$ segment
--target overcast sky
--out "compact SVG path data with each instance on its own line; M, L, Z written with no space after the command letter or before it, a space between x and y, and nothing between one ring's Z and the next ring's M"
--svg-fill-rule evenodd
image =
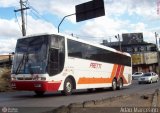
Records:
M76 23L76 18L73 16L66 18L60 27L60 32L67 34L72 34L82 39L99 43L106 39L110 41L116 41L115 35L119 34L126 33L142 32L143 34L144 41L154 43L156 42L154 34L156 31L160 35L160 15L157 14L157 0L104 0L105 6L105 16L81 22ZM57 33L57 27L63 17L70 14L75 13L75 5L90 1L88 0L28 0L26 6L30 7L25 14L27 18L25 17L27 26L27 35L50 32ZM0 54L7 54L11 52L15 49L16 40L21 37L21 19L20 14L18 11L15 16L14 9L20 9L19 0L0 0Z

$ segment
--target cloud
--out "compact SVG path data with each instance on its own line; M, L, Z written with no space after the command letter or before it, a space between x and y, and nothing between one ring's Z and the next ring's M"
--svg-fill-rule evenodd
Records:
M58 32L56 27L52 24L43 20L37 19L35 19L30 16L29 15L27 20L28 20L27 24L28 22L27 27L28 25L27 30L27 35L29 35L39 33L57 33Z
M137 33L142 32L143 34L144 40L153 43L155 43L155 40L153 40L154 34L154 32L147 28L150 27L146 24L142 22L140 22L133 24L129 21L126 21L114 19L108 16L107 18L106 16L104 17L99 18L92 20L94 21L89 21L84 25L80 28L80 34L85 34L84 36L89 36L91 37L87 39L90 41L95 41L106 39L105 40L118 41L115 39L115 35L120 34L120 36L124 33ZM84 38L86 41L85 37ZM83 39L83 35L82 36ZM91 39L92 36L92 40Z
M146 20L147 19L160 19L160 18L157 14L157 5L156 0L117 0L104 0L105 5L105 9L106 15L119 16L120 16L127 12L130 15L134 15L136 14L142 17ZM50 14L58 16L61 20L64 16L75 13L75 5L90 1L91 0L44 0L28 0L28 3L32 6L43 15L45 13L50 13ZM12 7L16 5L16 6L19 5L19 1L13 0L0 0L1 7L7 7L12 6ZM67 19L74 23L75 23L75 16L71 16L73 17L65 18Z
M97 36L97 41L99 38L99 40L111 38L112 36L112 40L117 40L113 37L116 37L114 36L120 33L126 32L128 31L124 29L127 29L124 27L128 26L129 22L128 21L124 21L110 18L111 17L104 16L106 17L102 17L98 18L92 20L94 21L87 21L80 29L81 34L85 34L87 37L87 35L93 38L96 38Z
M14 51L15 51L16 40L17 42L16 38L12 38L8 39L7 40L5 39L1 39L0 42L0 53L2 56L2 54L6 55Z
M53 1L49 0L44 0L46 1L42 0L36 0L32 1L30 0L30 5L31 5L37 9L39 11L44 13L45 12L49 12L53 14L59 15L60 16L64 16L70 14L75 13L75 5L89 1L90 0L51 0Z
M0 0L1 7L8 7L17 6L19 3L19 1L15 0Z
M154 13L156 16L156 10L157 12L156 8L157 8L156 0L117 0L119 1L115 0L111 0L112 1L108 2L109 0L105 0L105 4L106 12L110 14L117 15L121 15L127 12L128 13L131 15L136 14L142 16L147 16L152 15L153 17Z
M115 37L114 36L118 34L126 33L139 32L143 32L143 34L145 41L147 41L155 43L155 40L153 39L155 31L160 32L160 28L158 27L157 26L156 22L159 22L160 16L158 16L156 10L157 7L156 0L104 0L105 4L105 11L106 15L105 16L94 19L88 20L84 22L76 23L75 16L68 18L67 17L68 21L72 22L71 25L76 26L76 30L74 32L74 27L73 30L67 29L63 32L68 32L75 33L81 37L85 36L84 37L83 39L91 41L91 40L99 42L103 39L107 39L112 41L116 41ZM57 18L52 18L55 19L61 19L65 16L69 14L75 13L75 5L86 2L91 0L35 0L28 0L31 6L33 6L41 15L46 14L48 14ZM0 35L3 40L0 43L6 43L8 39L13 39L7 43L11 45L11 46L6 45L0 46L1 50L4 46L3 51L1 51L0 50L0 54L6 52L2 52L5 51L6 50L7 52L12 51L15 46L15 41L16 43L17 38L21 36L21 32L16 21L13 19L8 20L0 18ZM53 24L40 19L33 18L32 16L28 16L27 29L27 34L43 33L48 32L57 33L57 28ZM19 7L19 1L15 0L0 0L1 7L15 7L15 5ZM138 18L137 21L134 21L134 18ZM153 25L153 20L155 25ZM12 42L11 44L9 43ZM8 50L6 49L9 48Z
M5 39L10 39L10 37L15 37L20 36L20 29L18 28L18 24L16 23L14 19L9 20L3 19L0 18L0 34L1 38L5 37Z
M13 19L9 20L3 19L0 18L0 38L1 36L0 43L0 54L7 54L14 51L16 43L16 40L21 37L21 32L18 26L18 23ZM28 35L42 33L53 33L57 32L57 29L52 24L42 20L32 18L30 15L28 18L27 36Z

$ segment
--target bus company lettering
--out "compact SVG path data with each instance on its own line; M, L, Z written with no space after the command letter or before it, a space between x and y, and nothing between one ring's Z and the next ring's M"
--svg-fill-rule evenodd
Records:
M101 69L102 64L96 63L90 63L90 68L96 68Z

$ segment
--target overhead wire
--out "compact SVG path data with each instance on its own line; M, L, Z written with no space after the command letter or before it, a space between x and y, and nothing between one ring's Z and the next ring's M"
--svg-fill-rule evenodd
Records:
M20 29L21 32L22 30L22 29L19 22L16 12L15 13L16 20Z
M27 3L29 7L33 10L32 13L34 13L35 16L44 20L48 22L51 22L48 20L44 16L41 15L38 10L36 10L37 9L30 5L30 2L27 0L28 1ZM35 11L33 12L33 11ZM35 12L35 13L34 13ZM39 15L39 16L38 16Z

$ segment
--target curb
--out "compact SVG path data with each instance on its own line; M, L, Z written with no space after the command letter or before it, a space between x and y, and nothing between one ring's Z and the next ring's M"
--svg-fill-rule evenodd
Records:
M158 103L158 101L159 89L156 89L154 93L152 102L151 107L151 108L156 107L157 107Z
M118 99L123 98L121 99L129 97L129 95L121 95L119 96L115 96L108 98L104 98L99 100L95 100L85 101L81 103L82 102L76 103L72 103L67 106L61 106L57 108L50 112L44 112L47 113L73 113L74 110L74 112L76 111L78 113L78 110L80 110L76 108L83 108L84 111L82 112L85 112L85 108L96 107L96 105L99 105L104 103L116 101ZM158 97L160 93L160 90L158 89L157 88L153 94L153 96L151 104L151 108L157 108L159 103L158 101ZM144 98L143 96L144 100L146 98L144 94ZM152 113L151 111L150 113Z
M130 95L121 95L119 96L115 96L108 98L104 98L99 100L95 100L85 101L81 103L80 102L78 103L72 103L67 106L64 106L64 105L57 108L50 112L45 112L48 113L71 113L71 111L75 108L85 108L94 107L94 106L108 102L116 101L117 99L121 98L125 98L129 96Z

